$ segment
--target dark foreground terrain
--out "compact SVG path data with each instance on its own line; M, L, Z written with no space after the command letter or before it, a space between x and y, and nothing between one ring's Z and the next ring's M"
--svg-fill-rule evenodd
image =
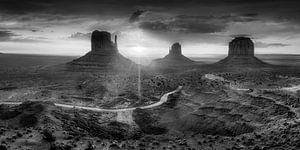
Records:
M154 70L141 66L141 70L116 72L104 70L90 69L83 70L71 68L63 64L70 58L54 58L60 60L56 62L49 58L45 59L41 62L33 58L31 65L22 66L22 64L0 69L0 122L0 149L79 149L202 149L234 149L252 149L256 150L265 149L300 149L300 122L299 117L300 109L300 67L296 65L292 66L276 66L272 65L260 67L227 67L202 63L192 68L173 68ZM91 110L57 106L57 104L66 104L70 106L81 106L91 108ZM161 103L165 94L174 90L181 85L182 89L168 95L166 102ZM158 104L152 107L141 109L140 107L152 104ZM277 59L269 58L268 62L277 62ZM4 65L10 60L6 58ZM25 57L17 56L21 59Z

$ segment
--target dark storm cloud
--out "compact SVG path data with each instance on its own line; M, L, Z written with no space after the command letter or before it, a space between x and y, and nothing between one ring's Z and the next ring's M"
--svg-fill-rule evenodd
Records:
M215 16L211 15L207 16L202 15L202 16L179 15L171 18L168 18L168 20L164 19L160 19L159 21L148 21L140 22L140 27L143 29L154 31L168 32L189 33L213 33L220 32L224 31L229 23L235 22L249 22L258 20L257 16L259 16L256 14L245 14L241 15L231 15Z
M260 48L276 47L282 47L291 46L289 44L279 43L270 43L258 42L253 43L255 44L255 47Z
M212 21L220 23L238 22L248 22L255 21L259 20L258 16L260 15L256 14L237 14L234 15L231 14L227 15L222 15L218 16L214 15L209 15L205 16L203 15L199 16L181 15L176 16L175 19L183 21L188 20L192 20L192 19L196 21Z
M99 17L109 19L120 17L128 17L134 10L135 12L129 17L129 22L136 22L144 12L143 10L147 10L155 12L164 13L175 16L183 21L185 21L183 17L199 17L203 20L206 19L221 19L227 22L244 22L255 21L259 19L266 20L271 20L292 21L298 23L300 23L298 15L300 11L300 1L296 0L253 0L249 1L241 0L172 0L151 0L153 1L145 0L93 0L50 0L0 0L0 20L16 20L24 22L31 22L41 21L48 22L50 27L54 21L63 21L67 24L75 24L75 22L66 22L69 20L77 20L74 18L89 18L93 20L98 20ZM157 22L142 23L141 27L151 27L151 23L156 28L156 23L163 28L169 24L156 19ZM214 29L210 27L203 27L206 25L212 25L209 23L204 23L199 23L199 32L207 30L214 33ZM191 26L191 31L198 30L193 26L197 23L183 23L184 28L188 28L185 26ZM224 25L217 25L213 24L218 32ZM171 26L177 26L175 21L174 23L170 23ZM180 29L182 25L178 25Z
M34 38L19 38L11 39L10 42L14 42L25 43L48 43L49 42L47 38L39 37L38 39Z
M258 12L264 12L272 14L276 14L276 16L281 16L277 14L285 15L286 14L291 14L299 11L299 7L300 2L297 0L253 0L249 1L241 0L188 0L190 1L182 0L151 0L153 1L145 0L100 0L84 0L86 1L78 0L25 0L0 0L0 12L5 13L13 14L36 13L66 14L109 15L113 16L118 15L124 16L135 10L139 9L148 8L151 10L156 11L181 12L181 13L191 11L191 13L199 13L203 10L207 11L206 8L210 9L210 14L213 13L223 12L232 13L242 13L252 15Z
M206 34L222 32L226 32L229 26L235 23L241 24L258 21L265 22L287 22L292 26L299 26L300 20L298 15L300 12L300 0L209 0L148 0L59 0L0 0L0 21L13 20L24 23L17 27L32 30L32 26L38 29L53 26L67 26L81 23L85 21L98 21L98 24L93 24L88 27L84 26L86 30L98 28L96 29L119 30L120 25L106 23L102 20L112 20L118 18L124 18L131 23L136 21L139 28L152 32L165 32L180 33L176 36L182 36L188 33L201 33ZM148 11L156 13L156 20L148 16ZM284 32L294 32L296 28L284 28ZM264 34L273 34L280 33L277 29ZM74 38L80 37L82 35L76 35ZM146 14L141 10L147 10ZM12 27L6 27L6 29L12 29ZM231 33L235 35L240 33Z
M26 1L18 0L0 0L0 6L1 12L9 13L13 14L30 13L34 12L38 12L42 11L47 8L47 5L50 6L46 3L41 2L43 1L31 0Z
M84 33L79 32L72 34L69 38L69 39L82 40L90 40L91 36L92 33Z
M16 34L10 31L0 31L0 41L5 41L12 40L10 39L14 36L18 36Z
M240 16L251 17L257 17L259 15L256 13L245 13L247 14L243 14Z
M268 44L268 46L275 47L280 47L291 46L289 44L279 43L272 43Z
M176 21L170 22L163 22L158 21L154 22L142 22L140 25L141 28L147 30L155 31L168 32L188 33L213 33L222 31L225 27L224 25L211 24L198 22L180 22Z
M127 8L131 4L123 1L113 0L84 0L86 1L78 0L36 0L0 0L0 12L10 14L29 14L33 13L40 14L49 14L72 15L105 15L109 16L120 15L125 16L124 11L125 9L129 11Z
M133 23L134 22L138 21L140 16L146 11L140 10L138 10L134 12L129 19L129 22Z
M229 36L233 38L240 37L250 37L251 39L251 35L247 34L237 34L235 35L231 35Z
M35 38L31 37L20 37L22 36L11 31L0 31L0 42L24 42L28 43L29 42L47 42L47 39L46 39L42 37Z
M42 30L36 29L31 29L31 32L44 32Z

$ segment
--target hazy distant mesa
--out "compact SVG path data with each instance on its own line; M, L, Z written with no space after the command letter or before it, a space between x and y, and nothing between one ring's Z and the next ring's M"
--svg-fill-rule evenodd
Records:
M169 54L164 57L165 58L157 59L153 60L151 64L149 64L153 67L161 67L166 66L164 67L171 66L181 66L194 65L194 61L193 61L186 57L182 54L181 45L178 43L174 43L171 47L169 51Z

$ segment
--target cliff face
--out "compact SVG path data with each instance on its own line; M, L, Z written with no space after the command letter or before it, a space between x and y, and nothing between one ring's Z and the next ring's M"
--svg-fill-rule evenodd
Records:
M134 63L130 60L126 58L122 55L119 53L117 43L117 36L115 36L115 42L111 42L111 34L108 32L95 30L97 31L93 31L91 38L91 51L89 52L85 55L79 58L72 61L73 62L67 63L73 66L87 66L98 67L109 69L116 69L114 68L125 69L133 65Z
M171 47L169 51L169 54L164 57L165 58L157 59L153 60L151 64L152 67L161 66L159 67L170 66L178 66L187 65L191 65L195 62L191 60L183 55L182 54L181 45L178 43L174 43Z
M229 47L228 56L222 60L217 63L217 64L221 65L232 66L257 66L268 65L254 56L254 44L250 38L246 37L236 37L236 38L232 40L229 44Z
M109 32L103 31L99 31L97 30L93 32L91 38L91 52L94 53L95 53L111 54L112 55L118 53L117 42L117 36L115 36L115 42L114 44L111 40L111 34Z
M181 49L181 45L178 43L174 43L171 47L171 49L169 51L169 55L178 56L182 55Z
M228 55L231 56L254 56L254 45L251 39L246 37L238 37L234 39L229 43L229 50Z

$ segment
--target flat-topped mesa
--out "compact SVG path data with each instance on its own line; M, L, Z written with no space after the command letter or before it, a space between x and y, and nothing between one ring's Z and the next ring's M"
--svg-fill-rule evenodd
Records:
M91 41L91 51L90 51L83 56L72 61L67 64L69 64L74 66L93 67L104 68L102 69L110 70L115 69L120 70L131 67L133 68L137 65L131 61L118 52L117 40L117 36L115 36L115 42L112 42L111 37L111 33L104 31L100 31L96 30L92 32Z
M193 65L194 63L195 62L191 60L183 55L182 54L181 45L177 42L178 43L174 43L169 49L169 53L165 57L153 60L150 66L155 67L163 68L164 67L169 67L184 66Z
M240 66L251 66L253 67L264 66L268 65L266 63L260 60L256 57L254 55L254 44L250 38L246 37L236 37L236 38L232 40L229 44L229 49L228 56L225 58L216 63L216 64L230 66L235 66L233 67Z
M250 38L246 37L236 37L236 38L232 40L229 44L229 50L228 55L231 56L254 56L254 44Z
M94 53L100 53L111 54L118 53L117 40L117 36L115 36L115 43L111 41L111 33L104 31L100 31L96 30L92 32L91 41L91 52Z
M174 43L171 47L169 51L169 54L172 55L177 56L182 55L181 46L178 42L176 43Z

